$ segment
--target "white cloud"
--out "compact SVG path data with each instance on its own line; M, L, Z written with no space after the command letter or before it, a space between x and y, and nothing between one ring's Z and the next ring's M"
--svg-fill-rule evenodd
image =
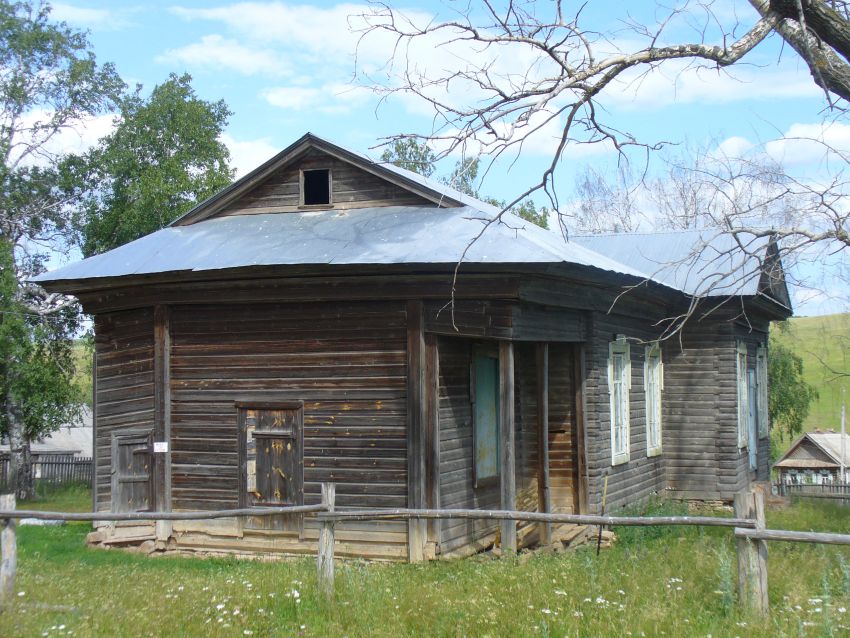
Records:
M225 38L217 34L202 36L200 41L180 48L168 50L156 58L156 62L168 64L178 61L189 66L233 70L245 75L263 74L268 75L286 75L292 71L284 57L269 49L260 49L244 46L236 40Z
M39 146L41 150L40 156L30 156L22 161L26 164L39 165L48 162L50 156L54 157L69 154L81 154L97 144L100 139L113 131L115 114L105 114L84 118L72 128L63 129ZM26 126L33 126L40 122L47 122L50 117L50 112L45 110L36 110L25 115L22 122ZM13 151L12 162L17 159Z
M360 36L359 29L366 25L357 17L371 12L372 8L365 4L340 3L327 9L307 4L291 4L283 2L242 2L219 7L198 9L178 6L171 9L172 13L186 20L203 20L223 23L235 32L249 38L254 42L280 45L290 50L319 55L323 63L331 65L352 64L355 51L371 60L378 59L385 60L391 50L387 48L388 38L367 38L358 50ZM415 16L429 18L426 14L413 14Z
M252 140L239 140L228 134L223 134L220 139L229 149L231 157L231 166L236 169L236 178L241 177L266 161L282 150L272 144L268 138L263 138Z
M269 88L262 91L261 96L271 105L285 109L296 111L303 111L309 109L314 109L327 114L339 114L346 113L354 107L362 104L372 96L371 92L365 88L341 83L329 83L319 87L301 86L284 86Z
M721 157L737 158L745 155L753 149L754 145L748 139L738 136L734 136L722 141L718 146L717 151Z
M131 16L139 10L135 8L109 9L80 7L61 3L51 4L52 9L51 14L56 19L77 26L89 29L110 30L118 30L132 25Z
M785 68L758 68L744 67L731 70L722 70L699 67L685 61L671 61L652 70L633 69L623 74L599 100L608 106L626 109L652 110L675 104L722 104L743 101L817 97L821 92L806 74Z
M771 157L787 166L799 166L809 164L820 164L838 161L846 164L847 159L850 155L850 125L837 122L821 122L819 123L795 123L788 128L783 137L765 144L765 150Z

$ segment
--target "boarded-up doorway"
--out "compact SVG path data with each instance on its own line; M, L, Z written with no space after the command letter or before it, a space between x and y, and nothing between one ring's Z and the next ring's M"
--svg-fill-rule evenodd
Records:
M113 512L152 511L152 464L151 451L152 441L150 432L131 432L133 433L112 434L111 447L112 476L111 493L111 508Z
M286 403L282 404L239 404L240 457L242 461L240 499L240 506L274 507L303 505L303 408L301 404ZM246 528L285 531L301 531L301 517L297 515L276 516L250 517L246 520Z
M549 417L548 432L549 436L550 492L552 511L562 513L579 513L578 437L576 411L575 370L575 348L571 344L551 343L549 350Z

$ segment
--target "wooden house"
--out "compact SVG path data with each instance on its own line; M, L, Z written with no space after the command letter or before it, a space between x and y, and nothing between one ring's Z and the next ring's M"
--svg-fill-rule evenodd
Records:
M159 232L39 277L45 289L74 294L93 317L96 337L96 500L99 510L189 510L319 502L321 482L335 481L338 508L387 507L493 508L592 513L599 510L604 476L609 475L608 512L658 493L680 498L727 500L754 480L768 478L766 351L768 322L791 314L775 245L755 237L748 255L731 239L698 232L566 240L527 222L444 186L308 135ZM156 526L105 526L103 541L152 538L179 549L246 552L316 552L317 526L308 518L278 517ZM494 540L496 522L450 520L439 522L355 522L337 525L338 554L404 560L471 554ZM699 311L672 340L657 342L666 318L684 315L695 303ZM531 542L533 526L519 526L520 542ZM518 526L509 523L501 536L509 543ZM693 254L699 242L717 249ZM696 272L715 272L710 284Z
M850 436L832 430L822 431L818 429L812 432L806 432L795 441L788 450L774 465L780 483L787 485L817 485L839 483L847 483L847 469L850 464ZM841 474L844 469L845 475Z

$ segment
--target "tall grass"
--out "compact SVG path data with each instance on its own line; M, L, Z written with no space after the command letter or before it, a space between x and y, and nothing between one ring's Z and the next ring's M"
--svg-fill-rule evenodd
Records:
M317 594L314 559L270 562L175 557L151 558L116 550L93 550L82 546L88 524L71 524L56 528L21 528L18 592L10 611L0 616L0 636L549 636L807 636L848 635L850 599L850 552L843 548L779 543L770 544L770 595L773 612L768 620L752 619L738 609L735 593L736 559L731 532L723 529L664 528L661 533L642 528L616 529L621 539L597 558L593 544L574 553L502 559L479 556L467 560L410 565L346 561L337 564L336 598L329 604ZM803 502L788 511L769 512L768 524L775 528L850 531L849 511ZM678 507L656 502L644 513L679 512Z

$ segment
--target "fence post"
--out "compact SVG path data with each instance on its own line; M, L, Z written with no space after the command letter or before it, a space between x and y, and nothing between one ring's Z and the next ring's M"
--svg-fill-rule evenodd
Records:
M769 612L767 562L767 541L744 538L736 538L737 551L739 603L747 610L763 615ZM765 495L760 490L750 492L740 492L735 495L734 504L736 518L755 519L756 531L763 531L765 527Z
M14 518L0 519L0 612L12 600L15 584L17 556L16 537L16 523ZM0 495L0 510L16 510L16 502L15 493Z
M325 598L329 599L333 596L334 586L334 559L335 523L331 520L323 520L320 524L320 529L317 559L318 585L320 592ZM321 483L321 489L322 503L330 513L334 512L335 506L335 483Z

